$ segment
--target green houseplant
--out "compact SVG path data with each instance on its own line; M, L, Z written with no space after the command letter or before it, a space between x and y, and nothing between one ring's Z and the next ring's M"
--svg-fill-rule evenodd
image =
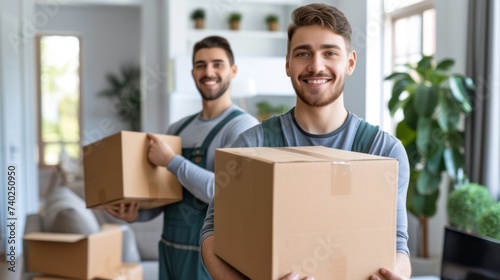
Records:
M500 202L494 203L485 210L479 218L478 225L478 233L484 236L500 240Z
M232 30L239 30L242 17L242 14L238 12L233 12L229 14L228 18L229 28Z
M449 194L447 202L447 211L449 222L451 225L467 232L478 232L480 218L483 214L493 203L493 198L486 187L486 186L474 183L467 183L455 189Z
M195 24L195 29L203 29L205 25L205 10L200 8L196 9L191 13L191 19L194 20Z
M407 208L419 221L419 248L417 255L424 258L428 258L428 219L435 215L438 196L443 171L449 176L452 185L461 185L466 179L463 173L464 159L464 136L461 122L472 110L469 92L475 90L474 82L466 76L449 73L455 62L451 59L444 59L436 63L432 56L425 56L415 65L405 64L406 71L392 73L384 79L393 81L392 94L388 107L392 116L401 111L404 118L397 124L396 137L400 139L408 154L410 166L410 179L407 200Z
M265 20L267 24L269 32L270 31L278 31L279 29L279 19L277 15L273 14L268 14L270 15L266 16Z
M106 77L109 87L98 93L98 95L108 97L113 99L114 110L118 115L120 119L129 123L131 131L140 131L141 99L140 74L140 70L139 66L131 65L126 65L121 67L119 76L113 73L106 74Z

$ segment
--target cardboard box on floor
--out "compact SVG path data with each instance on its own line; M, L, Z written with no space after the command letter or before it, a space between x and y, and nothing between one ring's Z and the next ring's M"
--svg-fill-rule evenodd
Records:
M91 279L93 280L143 280L143 269L141 264L135 263L123 263L119 269L115 271L115 272L111 278L102 278L100 277L96 278ZM67 278L52 276L44 275L42 276L37 276L32 278L32 280L89 280L87 279L83 279Z
M147 158L149 141L146 133L138 132L122 131L86 146L83 150L85 190L86 203L88 208L117 204L121 202L139 201L143 209L151 208L176 202L182 200L182 188L176 177L163 166L155 166L149 162ZM154 134L162 140L168 143L177 154L181 154L181 138L176 136Z
M397 184L398 162L394 159L322 147L291 147L287 148L234 148L218 149L216 153L215 176L216 185L215 196L215 254L252 279L278 279L293 270L303 276L310 275L318 279L366 279L382 267L393 268L395 264Z
M107 224L102 226L101 231L92 235L60 233L35 232L24 234L24 243L27 248L28 253L27 264L27 271L61 277L66 277L80 279L92 279L97 277L106 278L111 278L122 265L122 228L118 225L109 225Z

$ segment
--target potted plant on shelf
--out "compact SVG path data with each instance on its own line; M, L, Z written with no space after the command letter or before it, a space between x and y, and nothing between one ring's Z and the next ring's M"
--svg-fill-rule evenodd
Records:
M195 26L194 24L195 29L204 29L205 25L205 13L204 9L198 8L193 11L191 15L191 19L194 20Z
M241 22L242 14L237 12L233 12L229 14L228 21L230 30L239 30Z
M384 79L393 81L392 94L388 107L392 116L401 111L404 118L397 124L396 137L400 139L405 148L409 158L410 168L410 179L407 200L407 210L419 220L418 251L416 255L422 258L429 258L428 247L428 219L435 215L442 177L442 173L446 173L450 179L450 184L457 186L465 182L466 178L463 172L464 162L464 136L461 126L461 122L472 110L469 92L475 90L474 82L466 76L449 73L455 62L451 59L444 59L436 64L432 56L425 56L415 65L405 64L405 72L395 72Z
M269 31L278 31L279 29L279 20L278 16L274 14L269 14L265 19Z

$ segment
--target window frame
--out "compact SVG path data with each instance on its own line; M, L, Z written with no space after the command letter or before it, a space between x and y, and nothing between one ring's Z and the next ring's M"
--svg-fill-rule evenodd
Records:
M408 5L390 12L386 12L386 18L389 26L387 26L388 32L385 33L390 35L390 39L391 45L390 49L391 65L391 69L394 69L394 62L395 58L394 51L395 47L394 26L396 21L404 18L408 18L416 15L420 15L423 19L424 12L431 9L435 9L435 5L434 0L423 0L423 1ZM420 47L421 52L423 52L423 32L420 33L421 37L420 40L422 43ZM422 19L420 27L422 31L424 27Z
M37 150L38 164L39 168L51 168L58 165L58 163L54 164L47 164L44 159L44 147L48 144L56 144L61 143L66 144L77 144L80 150L80 156L82 153L83 119L83 86L82 88L83 80L83 39L81 35L72 33L56 32L39 32L35 37L35 70L36 100L37 144L38 148ZM76 37L79 41L79 69L78 67L79 83L78 87L79 95L78 110L79 140L78 142L67 142L63 141L46 143L42 139L42 111L41 68L41 38L49 36L69 36Z
M391 59L386 59L384 63L385 75L386 76L395 71L397 66L395 63L396 58L395 55L395 48L396 40L394 34L394 26L396 21L405 18L411 17L417 15L421 15L423 19L424 12L432 9L436 10L435 0L422 0L422 1L404 6L393 10L394 11L387 12L384 6L385 24L384 39L386 47L384 51L384 56ZM388 131L395 133L396 125L398 121L397 116L395 117L390 116L390 112L388 110L384 110L385 114L384 118L384 128ZM383 95L382 97L384 105L388 103L391 97L392 83L388 82L385 82L383 88ZM420 41L420 50L423 54L424 39L423 36L423 32L419 32L421 36ZM422 19L420 29L424 30L424 23Z

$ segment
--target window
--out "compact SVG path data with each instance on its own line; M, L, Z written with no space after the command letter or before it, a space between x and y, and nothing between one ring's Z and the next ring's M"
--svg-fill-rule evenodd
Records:
M385 49L386 57L391 58L390 63L386 64L387 69L386 73L390 73L394 71L404 70L403 65L407 63L416 63L424 55L434 55L436 47L436 15L433 0L384 0L384 8L386 15L386 33L388 36L389 47ZM384 104L387 104L391 96L390 84L384 89ZM387 120L395 121L390 118L388 110L387 111ZM394 127L394 123L386 124L389 127Z
M61 154L65 153L74 158L79 158L80 152L80 40L77 36L42 35L37 37L38 75L38 128L38 158L40 166L57 165Z
M392 34L392 63L394 67L398 66L405 63L412 63L417 61L421 58L422 54L427 55L433 55L435 51L436 26L435 11L433 1L425 0L401 0L397 1L391 0L385 0L385 8L390 24L390 34Z

